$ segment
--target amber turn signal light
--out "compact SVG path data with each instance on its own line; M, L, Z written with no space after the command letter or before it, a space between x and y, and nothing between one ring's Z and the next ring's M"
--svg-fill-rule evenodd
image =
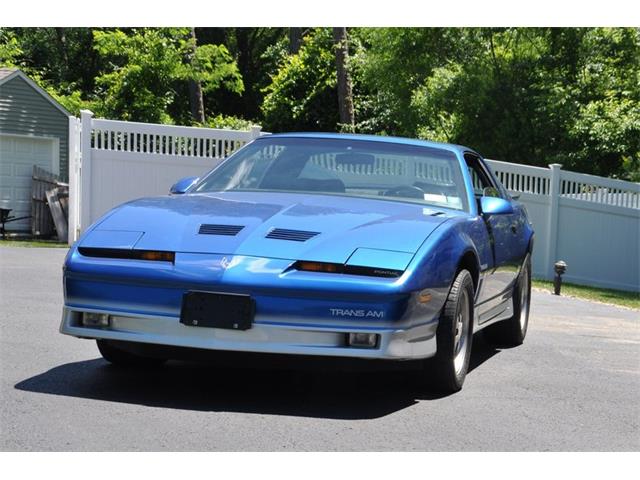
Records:
M377 268L356 266L333 263L306 261L298 261L291 267L297 270L302 271L319 272L326 273L345 274L380 277L399 277L403 272L398 270L382 269Z
M159 251L142 251L140 254L140 258L144 260L164 261L169 262L174 262L175 255L173 252Z
M343 270L343 266L341 264L318 262L300 261L296 264L297 270L308 271L320 272L333 273L339 273Z

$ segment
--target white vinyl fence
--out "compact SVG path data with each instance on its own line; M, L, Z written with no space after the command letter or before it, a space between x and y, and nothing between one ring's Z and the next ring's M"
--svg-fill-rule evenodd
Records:
M83 230L114 206L136 198L167 194L171 186L179 179L188 176L200 176L211 169L232 152L261 135L260 127L254 127L249 131L240 131L152 124L96 119L90 111L82 110L80 119L70 117L70 144L69 179L70 183L69 242L73 243Z
M568 267L564 280L577 283L640 292L640 184L565 171L557 163L544 168L487 160L491 167L508 190L525 205L536 232L533 259L533 273L535 277L553 279L553 263L558 260L566 260ZM80 119L70 118L69 205L69 243L73 243L84 229L108 210L123 202L140 197L166 194L176 180L191 175L200 176L242 145L264 134L258 126L248 131L239 131L151 124L95 119L90 111L82 111ZM430 178L439 172L422 172Z
M560 164L551 164L549 169L489 160L489 164L505 187L514 195L520 195L519 199L526 207L535 230L533 261L533 273L535 277L553 279L553 263L563 259L568 265L567 272L563 277L567 282L634 291L640 291L640 184L561 170Z

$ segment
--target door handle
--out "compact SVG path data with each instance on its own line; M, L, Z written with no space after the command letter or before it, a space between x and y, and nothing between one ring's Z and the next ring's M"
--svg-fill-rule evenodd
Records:
M511 225L511 231L514 235L515 234L517 233L517 229L516 225Z

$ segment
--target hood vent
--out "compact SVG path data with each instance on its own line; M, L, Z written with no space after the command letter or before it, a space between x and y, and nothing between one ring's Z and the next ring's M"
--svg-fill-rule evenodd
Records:
M320 234L320 232L293 230L278 228L273 228L266 236L266 238L282 240L287 240L291 241L304 242Z
M234 236L238 234L245 226L233 225L205 224L201 224L199 230L199 234L213 235Z

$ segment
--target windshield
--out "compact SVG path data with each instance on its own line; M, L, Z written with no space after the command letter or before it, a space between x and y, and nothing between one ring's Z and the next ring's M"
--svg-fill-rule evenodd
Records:
M455 154L443 149L364 140L284 137L268 137L257 140L230 157L200 182L191 192L251 191L279 191L300 193L327 194L401 201L431 205L467 211L467 203L462 175Z

